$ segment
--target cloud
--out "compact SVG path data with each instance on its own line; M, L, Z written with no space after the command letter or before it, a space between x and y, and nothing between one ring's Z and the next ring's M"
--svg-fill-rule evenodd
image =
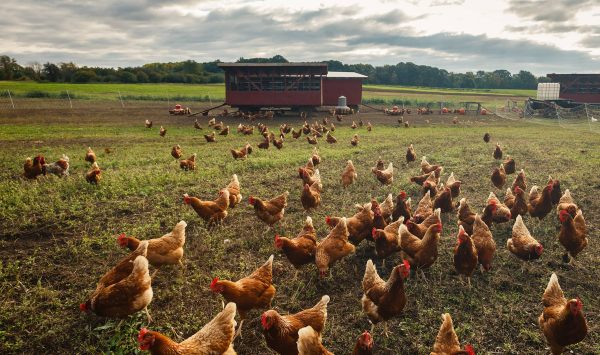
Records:
M554 0L550 1L546 0L509 0L509 11L523 18L530 19L539 22L557 22L575 19L579 11L583 11L587 8L598 4L596 0Z

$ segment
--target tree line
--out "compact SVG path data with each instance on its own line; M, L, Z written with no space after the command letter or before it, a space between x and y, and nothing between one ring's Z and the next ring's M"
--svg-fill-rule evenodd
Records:
M15 59L5 55L0 55L0 80L32 80L42 82L61 82L84 83L100 82L113 83L184 83L199 84L224 82L224 73L218 66L219 60L200 63L192 60L170 63L151 63L136 67L114 68L79 66L72 62L52 63L31 63L27 65L20 65ZM400 62L394 65L374 66L370 64L345 64L336 60L327 60L329 71L353 71L368 76L364 83L375 84L455 88L478 88L535 89L539 82L549 82L547 77L535 77L531 72L523 70L513 74L506 70L483 71L456 73L434 67L407 62ZM236 62L287 63L287 59L280 55L269 58L239 58Z

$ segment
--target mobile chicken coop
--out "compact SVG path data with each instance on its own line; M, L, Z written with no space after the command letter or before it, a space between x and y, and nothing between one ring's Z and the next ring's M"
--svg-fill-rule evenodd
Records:
M311 111L322 106L337 106L340 95L346 97L347 105L356 110L362 101L362 81L366 76L352 72L329 72L326 63L221 63L217 64L225 71L225 104L246 111L258 111L262 109L280 110L287 109L295 111Z

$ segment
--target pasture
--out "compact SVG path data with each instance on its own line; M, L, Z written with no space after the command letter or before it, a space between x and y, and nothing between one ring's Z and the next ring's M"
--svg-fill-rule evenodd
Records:
M364 240L354 253L332 266L330 277L319 279L315 265L309 265L294 279L295 270L273 245L274 235L296 236L307 215L300 204L301 182L296 173L313 151L304 136L298 140L286 137L283 149L257 150L260 135L243 136L234 132L240 119L222 118L232 131L228 137L217 136L217 143L206 143L202 134L211 132L206 125L207 118L197 116L204 130L194 130L193 118L168 116L164 103L148 102L144 109L123 109L99 104L93 109L0 110L0 353L137 353L136 335L142 326L160 331L178 341L194 333L222 309L221 298L208 289L213 277L236 280L247 275L274 253L273 275L277 292L272 306L284 315L312 306L325 293L331 297L322 343L335 354L349 354L361 332L371 327L361 308L361 283L367 260L372 258L381 277L387 279L392 268L402 261L397 255L387 260L383 268L370 243ZM463 183L461 197L466 197L474 210L481 210L491 190L504 197L490 182L490 173L500 163L491 157L497 141L527 174L528 187L545 184L549 174L560 180L562 189L570 189L585 216L590 233L590 244L578 257L576 269L560 261L564 250L557 240L559 223L553 211L540 224L525 216L525 224L545 248L542 258L521 270L522 262L507 251L506 240L510 237L512 222L492 227L498 248L491 273L474 273L471 290L461 283L451 261L457 233L456 213L444 214L439 258L426 273L427 283L412 275L405 281L408 303L402 316L389 322L389 338L377 327L374 336L376 354L429 354L439 328L442 313L451 313L461 344L471 343L478 354L546 354L548 347L536 321L542 310L541 297L552 272L556 272L567 297L580 296L591 331L582 343L568 348L576 354L600 354L600 295L599 192L600 147L597 134L500 119L495 116L459 117L459 124L451 124L452 116L406 116L411 128L400 127L395 118L368 110L335 125L338 143L330 146L322 138L317 145L323 161L319 166L324 186L322 207L311 213L319 239L326 236L325 216L352 216L355 203L368 203L371 197L381 200L404 189L413 200L413 210L420 197L420 187L409 181L409 177L420 174L418 162L405 165L406 146L413 143L419 158L425 154L430 162L444 165L444 183L451 172ZM123 320L109 320L80 312L78 306L94 289L99 277L125 254L114 238L122 232L144 239L165 235L180 219L188 222L183 269L164 266L152 281L154 298L149 308L153 321L149 326L142 312ZM202 199L214 199L219 189L228 185L232 174L238 174L244 201L232 210L222 226L209 231L191 208L181 202L184 192ZM71 161L71 176L61 179L51 175L29 182L21 177L25 158L40 153L53 162L66 153ZM290 194L284 221L269 232L246 202L250 195L269 199L287 190ZM237 338L233 346L239 354L270 354L261 333L260 312L255 310L244 324L243 338ZM83 159L88 145L95 150L104 177L98 186L89 185L83 177L89 166ZM382 187L370 171L379 156L395 165L394 184ZM184 173L170 154L171 146L180 144L186 157L197 152L199 170ZM344 191L339 177L349 158L358 169L358 182ZM248 141L255 149L247 161L233 161L228 149L242 147ZM301 119L288 116L264 122L274 131L284 121L299 129ZM373 132L349 127L353 119L373 122ZM164 85L180 93L195 86ZM358 148L348 144L356 132L361 138ZM154 120L153 129L144 128L144 119ZM485 144L481 137L489 131L493 141ZM158 137L159 126L167 128L166 138Z

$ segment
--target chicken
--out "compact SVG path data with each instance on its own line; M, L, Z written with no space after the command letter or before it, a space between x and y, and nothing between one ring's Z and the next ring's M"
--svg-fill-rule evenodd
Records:
M561 223L561 227L558 238L560 243L561 243L568 253L563 256L563 260L572 262L574 258L588 245L588 231L581 210L577 211L575 218L572 217L567 210L560 210L559 217Z
M305 180L307 177L311 177L315 172L315 168L311 158L309 158L306 164L302 167L298 169L299 177L303 179L304 183L311 183L315 181L311 181Z
M489 133L485 133L483 138L484 142L489 143L491 138L490 134Z
M368 121L367 124L367 131L370 132L372 131L372 125L370 121Z
M405 223L408 230L413 234L419 238L422 239L426 233L430 226L441 222L441 209L438 208L422 222L418 224L411 220L409 220Z
M407 199L407 195L405 191L400 191L396 198L396 204L392 212L391 216L392 220L398 220L399 217L403 216L405 221L410 219L412 214L411 209L411 198Z
M311 185L305 184L303 190L301 194L301 201L303 208L307 211L311 211L309 210L315 209L320 205L321 201L320 190L319 186L320 184L320 180L315 182Z
M268 149L270 145L270 140L266 136L262 143L261 141L258 145L258 148L261 149Z
M372 236L375 242L375 249L376 253L379 258L384 259L400 251L399 235L398 233L400 224L402 224L405 218L401 216L398 220L388 225L384 229L379 229L374 227L372 230Z
M334 144L337 143L337 139L329 132L327 132L326 137L326 142L330 144Z
M239 180L237 174L233 174L231 182L226 187L229 192L229 208L233 208L242 201L243 197L240 192L240 185Z
M510 207L511 218L516 218L517 215L524 215L528 213L528 206L527 201L525 197L525 193L520 187L516 186L514 190L514 195L510 188L507 188L505 196L504 203L509 209Z
M513 158L510 157L510 155L508 155L506 160L503 163L506 174L514 174L516 171L516 164Z
M195 119L194 126L195 129L199 129L199 130L203 128L201 126L197 119Z
M183 170L187 171L191 170L195 170L196 166L196 164L195 162L197 154L195 153L187 159L180 160L180 168Z
M567 300L564 296L563 292L558 281L557 275L553 273L546 288L542 297L543 311L538 320L539 326L547 341L550 346L553 355L557 355L562 354L566 346L581 342L586 336L588 332L588 326L584 315L582 311L583 307L583 303L579 298Z
M385 218L383 216L380 206L376 200L372 198L371 201L371 210L373 213L373 228L382 229L383 229L387 226L387 222Z
M419 223L423 221L433 213L433 203L430 194L425 194L419 202L415 211L412 218L415 223Z
M69 162L69 158L67 155L63 154L61 159L51 164L42 164L42 172L45 171L46 173L53 174L60 177L69 176L69 169L70 165Z
M352 123L350 127L353 129L356 129L357 127L357 125L353 120Z
M324 295L318 303L313 307L293 314L282 316L275 310L268 310L262 314L261 321L264 336L268 347L280 354L291 355L298 355L297 343L299 330L307 326L311 326L320 336L324 328L327 317L327 305L330 300L330 296Z
M372 238L372 231L374 215L371 209L371 203L363 205L356 204L357 212L351 217L346 220L349 233L349 239L353 244L357 245L366 238ZM334 228L342 218L338 217L328 217L326 219L326 224Z
M511 217L511 213L509 208L500 201L492 191L487 200L487 205L494 204L497 208L493 211L492 220L495 223L504 223L510 221ZM489 223L488 226L492 226ZM483 220L486 221L486 219Z
M180 221L171 232L166 234L161 237L147 240L148 245L146 257L151 265L158 269L165 265L178 265L183 266L181 261L184 253L183 247L186 239L185 230L187 223L184 221ZM118 236L117 241L120 247L127 248L131 251L137 250L142 241L134 237L127 237L124 232Z
M538 187L534 185L530 191L529 200L528 210L531 217L542 219L552 210L552 206L551 195L553 188L552 182L550 183L545 187L544 187L541 194L538 191Z
M422 193L423 195L427 193L428 193L433 197L437 196L438 190L438 180L435 176L435 172L431 172L425 181L423 182L422 187Z
M147 119L145 121L145 127L147 128L151 128L153 124L152 121L151 121Z
M446 186L450 188L452 195L453 199L458 197L461 191L461 181L455 179L453 172L452 172L448 178L446 184Z
M407 164L416 160L416 154L412 143L410 145L407 150L406 155L406 160Z
M233 342L235 335L236 320L235 322L236 307L236 303L228 303L223 310L219 313L199 331L182 342L177 343L163 334L143 328L140 331L137 338L140 349L149 351L154 355L184 354L195 355L235 355L236 353L233 348Z
M306 136L307 142L312 145L314 145L318 144L317 138L315 137Z
M314 170L314 173L310 173L310 171L305 168L300 168L299 171L300 176L302 179L304 184L309 184L307 185L311 186L315 183L317 183L319 189L322 189L321 177L320 174L319 169Z
M426 156L423 156L421 162L421 169L424 174L430 173L441 167L441 165L433 165L429 163L426 159Z
M502 159L502 157L503 153L501 148L499 144L500 143L496 143L496 146L493 155L494 159L498 160Z
M343 172L342 171L341 182L343 187L345 188L353 183L357 178L357 173L352 161L348 160L345 168Z
M161 137L165 137L166 133L167 133L167 129L166 129L161 125L159 132L159 134Z
M214 126L216 122L216 118L214 117L210 119L209 120L207 123L208 126L210 127Z
M296 139L300 138L302 134L302 131L301 130L297 132L293 129L292 129L291 133L293 138Z
M177 159L181 158L182 154L182 150L180 146L179 145L175 145L172 147L171 154L173 157L173 158Z
M376 165L374 169L379 170L384 170L385 166L385 164L381 156L379 156L377 162L376 160Z
M238 159L242 160L246 159L247 155L245 152L246 151L240 150L230 149L230 151L232 155L233 158L237 160Z
M575 203L573 198L572 197L569 189L566 189L564 194L561 197L557 206L557 214L560 220L560 211L565 210L574 218L576 214L579 209L577 205Z
M246 319L247 313L255 309L261 309L270 308L273 297L274 298L276 290L272 282L272 266L274 257L272 254L268 260L250 275L235 282L227 280L220 280L217 276L211 281L210 288L212 292L221 294L226 301L235 303L242 322Z
M495 168L491 176L491 180L494 186L499 189L502 189L503 187L506 183L506 174L503 163L502 165L501 163L500 168Z
M273 140L273 145L279 150L283 148L283 138L279 138L281 139L277 139Z
M98 290L84 303L80 305L80 310L86 312L91 311L99 316L113 318L123 318L139 311L145 309L147 314L147 306L152 301L153 293L151 285L151 280L148 269L148 261L143 255L139 255L134 259L132 269L130 274L119 281Z
M98 184L100 181L102 177L101 171L97 163L98 162L94 162L91 167L85 175L86 181L92 184Z
M228 216L229 198L230 194L227 188L220 190L218 198L213 201L203 201L195 197L191 197L187 194L184 194L184 203L191 206L198 215L201 218L210 225L214 223L220 223Z
M393 197L391 193L389 193L386 198L380 205L381 213L383 217L386 221L390 221L393 212L394 206L394 201Z
M321 342L321 338L320 334L315 331L311 326L306 326L298 331L298 336L297 347L299 355L335 355L329 351L323 346Z
M210 135L206 135L205 133L204 137L207 143L214 142L216 142L216 138L214 130Z
M548 184L552 184L551 200L553 205L555 205L559 203L562 194L559 180L555 179L553 179L550 175L549 178Z
M393 268L387 282L382 279L378 274L372 260L368 260L362 282L362 288L364 293L362 299L362 309L373 325L382 322L386 322L391 319L400 315L404 309L407 299L404 288L404 281L409 275L411 266L407 260ZM385 323L385 328L387 334L387 323Z
M90 148L92 147L88 147L88 148L87 152L85 156L85 161L86 161L92 164L97 161L96 155L92 149Z
M543 252L543 246L537 240L533 238L523 222L522 217L518 215L512 230L512 237L507 240L507 246L508 250L523 261L539 259Z
M318 150L315 146L314 148L311 157L311 159L313 163L314 166L318 165L321 161L321 158L319 154Z
M351 140L350 142L352 146L357 146L359 142L359 138L357 134L355 134Z
M450 188L446 186L436 194L433 204L434 210L440 208L442 212L446 213L450 212L454 210L454 205L452 199L452 193Z
M315 260L319 273L320 277L324 277L331 266L337 261L350 254L355 252L355 248L354 245L348 242L349 235L346 218L342 218L339 222L330 232L325 239L318 242L316 249Z
M385 170L377 170L376 168L372 168L372 171L375 176L379 182L385 185L389 185L393 183L393 173L394 171L392 162L390 162L388 166Z
M441 222L430 226L422 239L421 239L409 232L405 224L400 225L399 233L400 237L400 245L402 250L401 257L408 260L411 266L421 269L421 273L423 273L422 269L428 268L437 260L438 254L438 244L442 227Z
M221 130L219 134L219 135L223 136L227 136L229 134L230 128L231 127L227 126Z
M281 250L293 266L297 269L306 264L314 262L315 258L317 240L316 238L316 234L311 217L307 217L303 228L295 238L291 239L277 235L275 237L275 247Z
M523 169L522 168L513 182L511 189L514 191L514 189L517 185L518 186L524 191L528 190L527 189L526 181L526 177Z
M475 214L470 208L467 202L466 198L462 198L459 203L458 211L457 215L458 219L458 225L463 227L466 233L471 234L473 233L473 224L475 220Z
M441 316L443 321L438 333L433 348L433 352L429 355L476 355L471 345L468 343L462 351L459 340L454 329L452 319L450 314L446 313Z
M270 226L274 225L276 223L284 217L285 209L287 206L287 199L289 192L285 191L284 193L270 200L266 201L261 200L260 198L256 198L252 196L249 197L249 204L253 206L255 211L256 216L261 220Z
M455 269L458 274L466 276L469 288L471 285L470 278L478 263L478 251L472 238L472 237L467 234L462 226L459 226L459 230L457 238L457 243L454 249L454 255L453 260Z
M358 338L353 351L351 355L373 355L373 339L370 333L365 330Z
M330 131L333 132L334 132L336 128L333 122L330 124Z

